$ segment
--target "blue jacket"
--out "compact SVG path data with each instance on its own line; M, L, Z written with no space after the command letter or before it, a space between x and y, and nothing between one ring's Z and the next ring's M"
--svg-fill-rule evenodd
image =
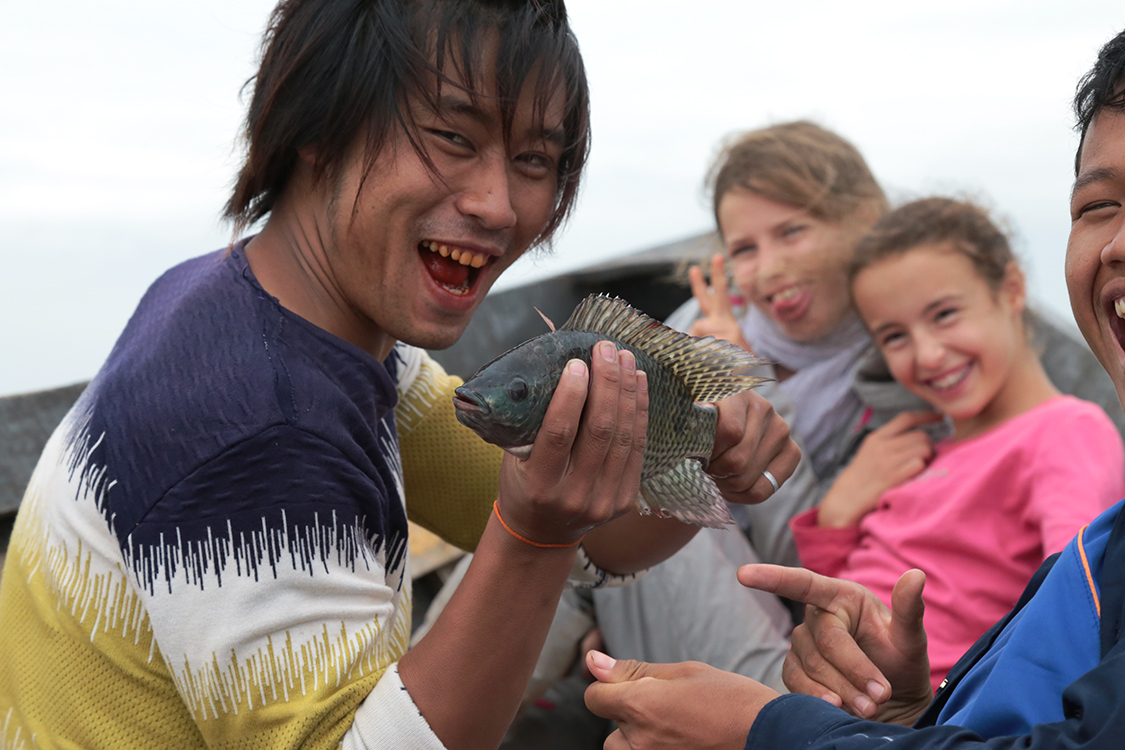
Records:
M857 719L818 699L800 695L781 696L764 707L747 739L746 750L802 748L809 750L866 750L870 748L910 750L1026 749L1107 750L1125 748L1125 644L1120 641L1125 620L1125 516L1121 501L1103 514L1064 550L1048 559L1034 576L1012 611L977 641L952 670L925 715L912 727L900 727Z

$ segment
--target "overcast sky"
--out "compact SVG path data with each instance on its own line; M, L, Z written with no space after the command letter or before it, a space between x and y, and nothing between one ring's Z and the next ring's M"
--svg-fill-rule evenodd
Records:
M500 283L499 289L712 228L701 179L722 137L738 131L793 118L813 118L855 142L896 201L932 194L970 194L984 200L1009 223L1039 301L1070 320L1062 269L1075 138L1069 106L1077 78L1090 66L1100 46L1125 26L1125 8L1118 2L944 0L940 3L820 2L572 0L568 3L592 87L594 146L577 212L549 257L519 262ZM6 4L0 30L0 395L43 389L92 378L149 282L174 263L227 244L229 230L217 220L237 164L234 140L242 113L240 87L253 71L261 32L273 3L268 0L200 0L176 4L144 0L62 1Z

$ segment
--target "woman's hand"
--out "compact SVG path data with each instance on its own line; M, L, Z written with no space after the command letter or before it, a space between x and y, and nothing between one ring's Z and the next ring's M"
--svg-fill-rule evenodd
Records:
M689 271L689 278L693 295L699 304L702 315L689 329L690 336L712 336L723 339L750 351L750 347L743 336L739 322L735 316L730 296L723 254L714 254L711 263L711 285L710 289L699 266L693 266Z
M613 343L604 340L595 345L589 370L581 360L570 360L558 384L527 460L505 455L501 470L498 504L504 523L513 531L533 543L562 545L576 543L587 531L633 509L639 490L648 419L647 377L636 371L634 354L623 350L618 352Z
M746 565L739 569L738 578L741 584L807 604L805 620L792 634L792 647L783 667L783 678L789 690L821 698L861 718L905 725L913 724L933 700L926 636L923 624L925 574L918 570L907 571L895 585L890 609L861 584L818 575L805 569L770 565Z
M820 503L817 520L819 526L837 528L855 526L862 517L876 508L879 498L888 490L916 476L926 467L933 455L933 447L927 434L917 428L923 425L940 421L943 417L934 411L903 412L867 436L863 441L854 459L839 475Z

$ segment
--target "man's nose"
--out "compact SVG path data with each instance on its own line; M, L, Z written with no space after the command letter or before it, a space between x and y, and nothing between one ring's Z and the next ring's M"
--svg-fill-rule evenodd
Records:
M457 207L463 214L477 218L485 229L496 230L505 229L515 225L517 218L511 199L509 184L509 177L506 160L490 159L481 164L471 177L468 185L460 194L457 200Z
M1107 243L1101 251L1101 260L1102 264L1107 266L1114 265L1119 265L1125 262L1125 218L1118 216L1118 225Z

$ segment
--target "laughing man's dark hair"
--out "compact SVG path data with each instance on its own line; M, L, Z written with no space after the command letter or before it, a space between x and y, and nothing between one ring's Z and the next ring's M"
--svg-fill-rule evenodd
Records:
M282 0L273 12L263 42L259 71L247 84L254 87L242 137L247 152L223 216L233 222L236 235L272 211L293 172L300 148L311 147L316 151L315 178L323 179L342 166L350 146L361 135L365 138L367 174L396 128L403 128L423 162L433 171L435 167L417 137L409 106L412 100L437 111L440 85L457 85L450 76L459 77L475 104L495 87L505 140L509 140L519 94L530 75L536 73L532 108L538 125L542 123L549 98L558 90L564 93L564 147L558 167L558 183L554 210L539 240L547 241L572 209L589 147L589 93L584 67L562 0ZM492 61L496 81L482 80ZM496 60L487 62L482 55L494 48Z
M1077 120L1076 128L1080 133L1080 139L1075 159L1075 172L1077 176L1082 148L1088 130L1095 117L1104 109L1121 112L1125 110L1125 30L1103 46L1093 67L1079 82L1074 100L1074 108Z

